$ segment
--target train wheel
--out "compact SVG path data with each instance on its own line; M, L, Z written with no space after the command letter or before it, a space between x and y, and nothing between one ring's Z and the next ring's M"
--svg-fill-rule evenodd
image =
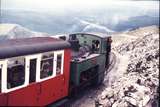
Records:
M69 98L74 98L72 97L76 98L78 95L78 88L76 86L72 85L72 89L71 87L69 93Z
M98 68L100 67L97 66L92 69L93 74L92 72L92 77L94 77L91 82L92 87L93 86L97 86L103 83L105 73L104 75L104 72L101 71L101 73Z
M101 78L99 84L102 84L104 80L105 75L105 71L100 74L101 76Z

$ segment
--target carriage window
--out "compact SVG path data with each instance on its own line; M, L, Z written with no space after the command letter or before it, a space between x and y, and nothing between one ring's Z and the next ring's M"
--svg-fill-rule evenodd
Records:
M17 58L9 59L7 63L7 87L8 89L23 85L25 80L25 58L23 57L19 58Z
M61 74L61 71L62 67L61 69L62 61L62 54L58 54L57 57L57 61L56 74L57 75Z
M41 63L40 76L41 79L52 76L53 72L53 65L54 57L54 53L49 53L47 54L43 54L42 57Z

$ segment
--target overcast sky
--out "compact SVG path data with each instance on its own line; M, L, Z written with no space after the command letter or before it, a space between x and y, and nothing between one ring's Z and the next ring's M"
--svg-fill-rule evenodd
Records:
M52 10L56 10L70 8L76 9L83 8L91 8L108 7L116 7L121 6L134 7L146 9L159 9L159 1L143 1L119 0L1 0L1 7L4 8L8 9L9 8L25 9L28 10L26 9L45 10L45 9Z

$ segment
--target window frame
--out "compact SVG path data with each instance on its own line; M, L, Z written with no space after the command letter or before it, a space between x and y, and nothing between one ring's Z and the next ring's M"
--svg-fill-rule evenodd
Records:
M42 79L40 78L40 70L37 73L38 78L37 78L36 82L41 82L55 77L59 75L56 75L56 68L57 68L57 56L58 54L62 54L62 58L61 61L63 62L61 63L61 74L60 75L63 75L63 70L64 70L64 50L58 50L58 51L49 51L49 52L45 52L40 54L40 64L42 59L42 55L47 53L53 53L54 54L54 59L53 59L53 72L51 76L45 78L42 78ZM40 65L41 68L41 65ZM39 69L40 69L40 68Z
M39 71L38 69L36 76L37 74L36 82L40 82L50 79L54 77L54 74L55 70L54 69L55 67L55 63L54 59L55 61L55 56L54 51L48 51L50 52L45 52L40 54L40 58L38 62L40 63L39 68L38 67ZM41 66L42 56L45 54L49 53L47 54L53 53L54 54L53 63L53 71L52 75L44 78L40 78L41 73L40 68L41 70Z
M4 71L2 73L3 77L2 75L2 82L3 80L2 84L2 88L1 92L7 93L13 91L18 90L16 89L20 89L27 86L29 81L26 80L29 78L29 72L27 72L27 70L26 57L24 56L21 56L17 57L11 57L14 58L18 58L23 57L25 60L25 71L24 72L25 74L24 79L25 77L24 82L22 85L18 86L8 89L7 86L7 80L8 74L7 76L8 70L7 69L8 65L7 64L9 59L10 59L12 58L5 59L3 64L3 68L4 67L2 71Z
M56 75L57 61L57 56L60 54L62 54L61 63L61 74L60 75L63 75L64 65L64 50L61 50L53 52L56 54L54 54L55 56L55 66L54 70L55 68L54 72L55 70L54 74L55 76L59 76L57 75Z

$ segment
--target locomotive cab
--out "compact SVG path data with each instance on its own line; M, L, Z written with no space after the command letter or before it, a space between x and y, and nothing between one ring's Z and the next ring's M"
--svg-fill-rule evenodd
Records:
M76 33L74 34L70 34L69 36L69 40L68 40L71 45L72 51L71 69L70 84L71 90L76 91L83 87L84 86L86 86L86 84L95 85L101 84L104 78L104 76L106 68L106 64L108 64L107 60L109 59L109 54L107 54L111 52L105 47L109 46L112 42L108 41L107 40L112 38L104 34L88 33Z

